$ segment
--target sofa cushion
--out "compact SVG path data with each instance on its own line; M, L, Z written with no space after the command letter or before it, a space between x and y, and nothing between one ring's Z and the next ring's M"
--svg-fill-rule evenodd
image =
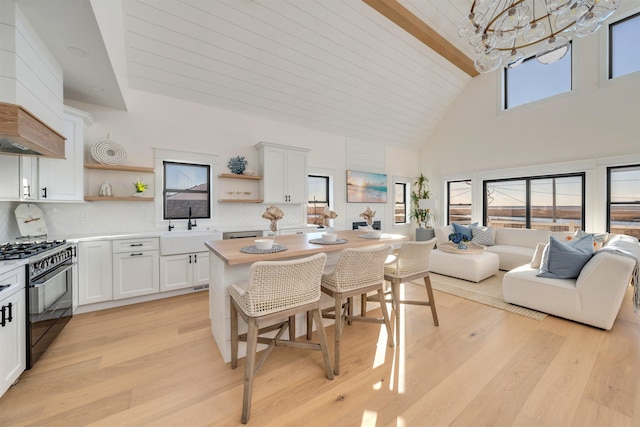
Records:
M459 233L460 233L464 236L470 241L472 238L472 232L470 227L472 226L476 226L479 224L476 222L469 225L465 225L459 224L454 222L454 223L450 224L453 226L454 232Z
M494 237L494 230L490 227L478 227L471 225L470 228L472 233L472 237L471 241L478 244L486 246L492 246L495 244Z
M582 268L589 260L593 254L593 236L589 235L577 240L565 243L552 236L548 245L544 250L542 265L540 269L539 277L569 279L578 277Z
M499 265L499 269L507 271L519 266L530 262L534 253L534 249L524 247L500 245L495 245L486 247L485 251L493 252L499 255L500 262Z
M547 230L523 229L501 228L497 228L495 235L495 241L496 245L502 245L526 247L535 250L538 243L548 243L551 232Z
M539 269L541 267L543 254L545 248L547 244L542 243L538 243L533 257L530 264L530 267Z
M445 226L434 227L435 236L438 238L438 244L443 244L448 242L449 241L449 237L448 237L452 232L453 234L453 228L450 224Z

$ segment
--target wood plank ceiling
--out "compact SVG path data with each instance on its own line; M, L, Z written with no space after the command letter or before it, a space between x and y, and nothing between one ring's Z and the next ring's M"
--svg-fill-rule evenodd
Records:
M127 48L128 78L130 87L333 133L362 140L415 148L427 142L438 123L471 77L361 0L128 0L123 2ZM468 11L471 4L466 0L400 0L402 5L462 51L470 51L457 39L456 25Z

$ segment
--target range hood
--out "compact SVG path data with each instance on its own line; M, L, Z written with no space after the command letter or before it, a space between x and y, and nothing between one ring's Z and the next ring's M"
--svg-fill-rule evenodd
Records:
M13 104L0 103L0 154L7 154L65 159L65 142L66 138L58 133L21 106Z

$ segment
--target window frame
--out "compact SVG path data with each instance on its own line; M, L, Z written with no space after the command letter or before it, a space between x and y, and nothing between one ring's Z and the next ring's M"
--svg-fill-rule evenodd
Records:
M517 68L511 69L503 67L502 76L502 92L501 107L502 111L508 111L527 106L535 103L542 102L551 98L568 94L573 92L574 88L574 47L571 39L569 42L569 52L566 52L570 59L569 72L570 86L568 91L556 93L552 95L523 103L510 107L508 105L508 73L516 71L528 62L537 58L533 55L525 59Z
M162 220L174 220L189 219L188 215L183 217L171 216L167 216L167 193L202 194L206 194L207 201L206 206L207 213L206 216L191 215L190 219L202 219L207 220L212 218L211 197L212 190L211 169L211 165L202 163L174 161L175 160L162 160L163 170L162 193ZM206 168L207 186L207 190L188 190L167 188L167 165L176 165L198 167Z
M584 172L577 172L554 174L518 177L504 178L483 180L482 184L483 198L483 208L482 217L483 225L486 226L488 222L488 211L487 188L487 184L498 182L521 181L525 181L525 229L531 229L531 181L547 179L581 177L581 229L584 230L586 222L586 173Z
M319 178L325 180L325 192L327 199L326 201L310 200L307 201L308 205L307 212L307 219L305 223L315 225L323 225L316 222L309 222L309 218L308 213L309 207L315 203L325 203L327 207L330 207L330 200L331 196L330 191L330 176L312 173L308 173L307 176L307 190L308 190L309 185L309 178ZM311 195L311 191L307 191L307 193ZM313 215L318 215L315 211ZM319 217L313 217L317 219Z
M409 195L410 183L402 181L394 181L394 194L393 213L393 217L394 225L402 225L410 223L410 215L408 215L409 205ZM398 191L398 186L402 186L402 190L404 211L404 221L398 223L396 220L397 213L396 212L396 203Z
M640 168L640 163L636 164L620 165L613 166L606 167L606 230L609 234L611 231L611 208L612 204L627 204L640 205L640 200L636 201L626 202L612 202L611 199L612 194L611 189L611 172L617 169Z
M640 19L640 11L638 11L609 24L607 30L607 80L611 81L612 80L622 78L631 74L640 72L640 69L624 74L616 76L613 76L613 28L617 25L633 19Z
M451 180L446 182L447 197L446 220L446 224L451 224L451 217L450 213L451 207L451 184L456 183L469 182L469 189L472 193L472 197L473 195L473 179L460 179L456 180ZM470 224L473 220L473 196L471 199L471 203L468 205L470 209ZM459 204L459 206L467 206L465 205Z

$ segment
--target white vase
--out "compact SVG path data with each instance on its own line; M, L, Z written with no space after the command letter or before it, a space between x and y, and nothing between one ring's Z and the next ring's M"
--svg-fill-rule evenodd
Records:
M146 192L136 192L131 195L134 197L144 197L144 193Z

